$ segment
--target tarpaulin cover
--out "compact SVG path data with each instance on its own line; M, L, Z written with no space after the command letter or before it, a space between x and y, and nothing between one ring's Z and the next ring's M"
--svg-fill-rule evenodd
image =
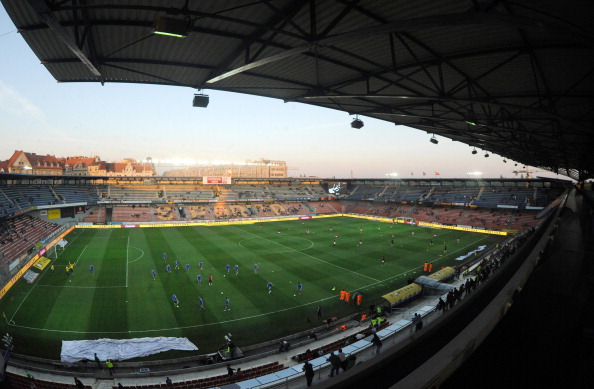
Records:
M109 359L118 361L147 356L171 350L195 351L199 349L186 338L166 337L147 337L145 338L123 339L107 339L68 341L62 341L61 361L68 363L80 361L85 359L93 361L95 352L101 361Z

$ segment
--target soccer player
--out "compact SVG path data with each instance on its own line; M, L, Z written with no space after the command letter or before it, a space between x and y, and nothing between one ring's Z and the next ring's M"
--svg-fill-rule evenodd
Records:
M94 275L94 266L92 263L89 268L91 275Z
M236 264L234 268L235 270L235 274L238 275L239 270L239 266Z
M201 261L200 260L199 265L200 270L203 270L203 261Z
M213 278L212 274L209 274L208 279L208 284L210 287L213 283Z
M228 274L230 271L231 266L229 264L228 263L225 267L227 271Z
M225 304L224 311L230 310L230 301L228 297L226 297L225 300Z
M197 279L197 283L200 285L201 285L202 279L202 278L201 274L198 274L196 278Z
M156 274L157 276L156 270L152 269L154 270L151 270L151 275L154 281L155 279L156 281Z
M179 308L179 301L176 295L174 293L172 296L172 300L175 307Z
M297 293L300 294L302 290L302 286L303 287L301 283L299 281L297 284Z
M190 264L188 262L185 266L186 271L189 272L190 268Z
M269 295L272 291L273 286L274 286L272 282L269 281L267 284L268 291Z
M205 309L204 305L204 301L202 297L200 295L199 300L200 308L203 309Z
M170 273L171 273L171 266L168 264L167 263L166 268L167 272Z
M167 255L164 251L163 256L164 261L168 260L167 259Z
M385 256L382 256L380 259L382 266L385 265Z
M52 274L53 272L54 274L55 269L54 265L52 264L50 268Z
M179 269L180 268L179 265L179 260L176 260L175 263L175 269Z
M254 264L253 270L254 268L254 273L257 273L258 269L258 264Z

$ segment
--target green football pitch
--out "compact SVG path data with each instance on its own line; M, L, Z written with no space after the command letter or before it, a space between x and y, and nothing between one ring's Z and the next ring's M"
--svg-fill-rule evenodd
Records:
M16 353L59 360L62 340L169 336L189 338L200 349L199 354L215 352L224 344L224 335L230 332L239 348L314 328L322 324L315 311L321 305L323 318L344 317L365 311L370 304L380 302L382 295L405 285L407 278L421 275L424 262L434 262L434 270L461 263L455 259L484 245L491 247L503 237L484 234L386 223L347 217L333 217L307 220L214 226L113 229L75 229L65 238L69 243L53 262L54 272L47 266L32 284L20 279L0 302L0 307L5 315L2 330L14 336ZM363 292L363 303L361 307L339 301L339 290ZM188 356L187 352L172 351L157 355L152 359ZM75 274L68 277L65 266L75 263ZM175 293L179 300L179 307L174 307L171 297ZM224 311L226 297L230 300L230 310ZM205 310L200 308L199 297L203 297ZM208 275L213 275L213 285L208 285ZM303 284L302 293L297 292L297 283ZM197 283L197 274L202 274L202 284ZM274 284L270 294L267 282ZM153 268L157 272L154 280L151 274ZM379 260L384 255L385 265ZM176 259L181 266L175 268Z

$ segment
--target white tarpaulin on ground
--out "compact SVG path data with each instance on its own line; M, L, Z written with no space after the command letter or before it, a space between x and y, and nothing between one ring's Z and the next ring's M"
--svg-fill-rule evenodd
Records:
M104 339L72 341L62 341L61 361L68 363L76 362L86 359L93 362L95 352L100 360L104 361L108 359L118 361L147 356L171 350L195 351L199 349L186 338L166 337L148 337L144 338L124 339Z

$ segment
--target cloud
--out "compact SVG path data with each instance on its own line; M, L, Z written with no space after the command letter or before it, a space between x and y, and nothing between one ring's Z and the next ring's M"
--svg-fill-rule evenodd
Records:
M17 116L31 118L42 123L46 123L46 115L42 110L13 88L0 80L0 108L10 114Z

